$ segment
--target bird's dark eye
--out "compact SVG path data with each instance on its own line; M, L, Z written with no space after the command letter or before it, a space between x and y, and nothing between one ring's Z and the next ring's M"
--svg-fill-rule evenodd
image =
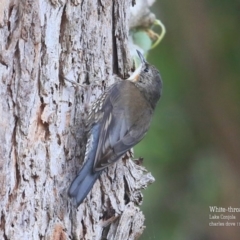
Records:
M148 72L149 70L150 69L146 68L145 67L144 72Z

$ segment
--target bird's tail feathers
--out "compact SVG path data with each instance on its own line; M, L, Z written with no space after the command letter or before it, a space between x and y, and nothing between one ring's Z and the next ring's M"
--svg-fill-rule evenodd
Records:
M79 206L88 194L90 191L95 182L98 178L102 171L93 172L92 165L87 162L85 164L77 176L73 181L68 191L68 195L72 198L74 199L74 203L78 206Z

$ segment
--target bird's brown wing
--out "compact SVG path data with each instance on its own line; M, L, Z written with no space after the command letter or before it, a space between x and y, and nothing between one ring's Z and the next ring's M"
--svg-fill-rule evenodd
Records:
M109 95L102 104L107 105L103 107L104 111L101 123L101 127L95 159L94 170L98 171L103 169L119 159L123 155L131 148L140 141L141 141L148 129L150 124L152 114L152 110L140 93L132 83L122 82L113 87ZM132 91L138 91L137 93L132 94ZM129 104L133 104L133 110Z

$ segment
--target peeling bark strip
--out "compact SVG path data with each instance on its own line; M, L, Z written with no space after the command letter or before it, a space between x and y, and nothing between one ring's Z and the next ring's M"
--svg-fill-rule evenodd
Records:
M29 239L116 239L135 239L142 234L144 217L138 207L142 200L141 190L155 179L142 167L138 165L127 157L104 172L83 204L78 209L74 208L66 194L71 181L81 166L85 149L86 139L84 128L84 120L91 104L100 94L106 86L114 82L113 73L125 78L129 72L131 63L128 48L128 16L132 0L91 0L73 1L55 0L32 1L2 0L0 8L0 151L0 181L1 185L0 198L0 239L10 240ZM85 87L76 89L64 80L61 75L81 83Z

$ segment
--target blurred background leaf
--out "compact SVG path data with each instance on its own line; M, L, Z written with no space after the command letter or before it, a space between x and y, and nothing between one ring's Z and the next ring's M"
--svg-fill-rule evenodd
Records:
M160 20L165 24L167 31L166 36L158 47L150 51L148 61L157 66L161 73L164 83L163 96L157 108L150 130L144 140L135 147L135 154L139 157L144 157L144 165L152 173L157 181L144 192L144 203L142 208L146 217L146 229L141 239L174 240L230 240L239 239L240 233L240 227L209 227L209 206L234 207L240 208L240 123L240 26L240 2L235 0L189 1L191 0L173 1L159 0L155 3L153 11ZM240 223L240 214L234 214L237 218Z

